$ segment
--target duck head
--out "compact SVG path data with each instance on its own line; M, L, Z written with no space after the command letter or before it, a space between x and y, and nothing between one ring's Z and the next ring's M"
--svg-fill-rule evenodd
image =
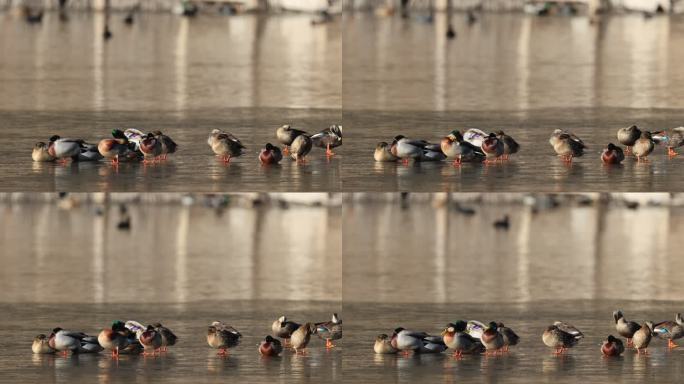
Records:
M456 332L455 325L456 324L450 323L449 323L441 333L442 336L448 335L452 335Z
M613 335L609 335L607 339L608 342L611 343L615 343L617 340Z
M380 149L384 149L388 147L390 145L386 142L380 142L376 144L376 150Z
M397 335L405 329L403 327L399 327L394 330L394 335Z
M207 335L212 335L216 333L217 332L217 328L215 326L211 325L212 326L208 326L207 333Z
M684 325L684 321L683 320L682 315L681 313L677 313L675 317L675 319L676 323L680 325Z
M111 328L115 331L124 331L126 330L125 325L122 321L118 320L117 320L113 322Z
M53 142L59 140L61 137L58 135L54 135L49 138L49 142Z
M274 338L269 335L267 335L264 339L265 342L270 343L274 342L275 340Z
M378 334L380 335L376 336L376 341L381 342L382 342L389 339L389 336L386 334Z
M645 131L643 131L640 136L642 139L646 139L650 140L652 139L652 135L651 132Z
M401 135L397 135L396 137L395 135L394 142L396 142L400 141L400 140L405 138L405 136Z
M652 335L654 331L654 324L652 322L648 321L647 321L641 326L647 328L650 332Z
M266 143L266 146L265 144L264 149L268 151L272 151L274 148L274 146L270 143Z
M159 130L154 130L156 131L152 131L152 134L155 136L161 136L164 134Z
M457 320L454 326L456 332L463 332L465 331L467 327L467 323L465 321L461 320Z
M339 317L337 313L333 313L332 316L331 320L334 324L338 324L341 323L341 319Z
M47 148L47 144L43 142L38 142L34 144L34 149L43 149Z
M114 138L121 139L126 139L126 137L123 131L119 129L113 129L111 133Z
M492 321L492 322L489 323L487 329L496 331L498 328L497 323Z
M620 320L619 319L624 317L622 312L619 310L617 310L613 312L613 315L615 323L616 323Z

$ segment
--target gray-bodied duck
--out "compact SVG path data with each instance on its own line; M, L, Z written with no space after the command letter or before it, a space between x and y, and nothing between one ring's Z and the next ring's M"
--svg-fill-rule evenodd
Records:
M303 353L310 341L311 335L317 332L315 324L309 323L305 323L295 330L292 334L290 340L291 346L297 354Z
M305 162L305 158L307 154L311 151L313 143L311 138L306 135L298 135L292 142L290 146L290 155L297 163L301 163Z
M465 354L479 354L486 350L479 339L472 336L466 332L467 323L463 320L459 320L454 323L449 323L441 333L445 344L449 348L454 350L453 357L460 358Z
M225 324L221 322L215 321L208 327L207 334L207 342L211 348L219 349L218 356L227 356L228 354L227 350L240 344L242 335L233 327Z
M619 143L626 146L626 152L631 154L632 147L636 141L640 138L642 131L635 125L631 125L631 126L618 129L617 134L617 138Z
M634 333L632 339L633 344L636 349L638 354L644 353L645 354L649 354L646 350L651 341L654 330L654 326L652 322L648 321L642 324L641 328Z
M679 155L674 149L684 145L684 127L676 127L664 132L663 143L667 146L668 154L671 157Z
M566 349L574 347L583 337L583 334L576 328L566 323L556 321L553 325L548 326L546 330L543 332L542 339L545 345L551 348L555 348L555 354L560 354L564 353Z
M318 133L311 136L312 141L314 146L326 149L326 156L330 157L334 155L331 149L342 145L342 125L331 125L330 127L323 130Z
M584 151L587 147L579 137L573 134L556 128L549 140L549 142L559 157L568 163L572 162L572 159L576 157L581 157L584 153Z
M76 159L80 153L84 140L80 139L62 138L56 134L49 138L48 151L49 155L61 162L66 163L69 158Z
M287 345L291 336L294 331L300 327L300 324L288 320L286 316L281 316L272 323L272 332L273 336L278 337L284 340L286 345Z
M412 351L417 351L422 348L424 339L430 335L424 332L418 332L404 329L402 326L395 329L391 339L391 343L394 348L404 353L404 355L408 355Z
M317 329L316 333L318 337L325 340L327 349L335 347L332 341L341 339L343 335L342 326L342 321L337 313L333 313L329 321L317 323L315 324Z
M653 327L653 333L659 338L668 340L668 348L675 348L679 346L672 341L684 337L684 324L681 313L677 313L675 316L675 321L667 321L661 322L657 324Z
M628 347L633 345L632 340L633 334L641 328L639 324L633 321L627 321L627 320L621 310L617 310L613 312L613 316L615 323L615 328L619 335L627 339L627 345Z
M284 145L283 153L288 156L290 152L289 147L298 136L303 135L308 135L308 133L302 130L295 129L288 125L284 125L277 128L276 131L276 137L279 142Z

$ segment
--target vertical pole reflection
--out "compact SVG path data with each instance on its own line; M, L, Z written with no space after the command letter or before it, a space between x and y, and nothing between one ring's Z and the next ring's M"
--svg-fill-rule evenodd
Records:
M104 53L104 40L99 32L103 30L105 21L105 17L102 13L96 12L93 15L93 21L94 25L93 30L93 82L94 86L93 95L93 106L96 111L100 111L103 109L104 101L103 69Z
M434 89L433 93L434 97L434 103L436 110L442 111L446 109L446 99L448 60L448 50L449 48L445 33L447 28L444 18L440 17L435 20L435 26L434 30L435 36L434 63ZM451 23L451 13L448 9L446 17L446 24Z
M39 211L35 227L35 240L33 243L35 247L36 261L36 269L39 274L43 274L48 263L46 261L46 257L49 253L49 247L52 242L49 236L52 229L50 217L50 212L53 208L48 204L43 204L42 208ZM33 300L40 301L48 301L44 298L40 297L40 293L44 291L43 287L41 285L44 279L38 278L34 278L33 281L35 282L34 289L36 296Z
M529 66L529 60L530 54L529 50L530 44L531 28L533 17L523 17L518 40L517 50L518 56L516 62L517 76L518 82L517 91L518 109L522 111L529 111Z
M94 303L100 303L104 302L105 267L104 263L106 240L106 225L109 209L105 209L105 214L101 215L93 215L93 260L92 267L93 297Z
M532 213L532 209L524 209L521 214L518 235L516 244L517 250L516 254L518 258L517 263L517 275L519 291L516 298L516 301L527 302L531 300L530 289L529 271L530 267L530 245L532 233L531 234Z
M176 258L175 267L176 275L175 284L176 298L177 302L182 303L186 301L187 297L187 260L190 216L190 207L184 205L180 208L178 226L176 236Z
M444 193L442 204L435 209L436 232L435 247L435 260L434 287L436 295L435 299L439 302L445 302L446 300L446 258L449 228L449 205L448 203L449 195ZM435 195L435 199L440 198Z
M182 115L185 110L187 102L187 47L189 27L190 23L188 18L182 17L184 18L180 18L178 32L176 40L175 59L176 95L176 110Z

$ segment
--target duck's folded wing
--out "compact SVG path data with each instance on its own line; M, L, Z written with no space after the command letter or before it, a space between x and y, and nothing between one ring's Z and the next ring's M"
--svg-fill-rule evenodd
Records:
M570 324L558 321L553 324L561 331L565 333L569 334L578 339L584 337L583 333L577 329L577 328Z

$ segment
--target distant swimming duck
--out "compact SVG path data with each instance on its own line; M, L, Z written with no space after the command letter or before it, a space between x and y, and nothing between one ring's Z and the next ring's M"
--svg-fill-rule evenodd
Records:
M625 349L623 343L612 335L609 335L607 339L602 343L601 347L601 351L604 356L612 357L621 355Z
M441 334L444 342L447 347L454 350L453 356L457 358L461 358L463 354L477 354L485 351L484 347L478 338L473 337L466 332L467 323L461 319L453 323L448 324Z
M85 142L81 139L62 138L57 135L53 135L50 139L48 145L48 154L51 156L64 163L70 158L77 158L81 151L81 145Z
M306 155L311 151L312 147L312 141L310 137L306 135L298 135L292 142L290 148L290 156L298 163L303 163Z
M37 142L34 146L32 152L32 157L33 161L38 162L53 162L56 158L49 153L49 148L47 144L43 142Z
M177 152L178 145L169 137L170 136L163 134L160 130L156 130L152 132L152 133L161 144L161 159L166 160L168 155Z
M139 148L142 153L144 157L144 162L153 162L157 160L157 158L161 156L162 152L162 144L158 137L152 133L148 133L140 142Z
M374 157L375 162L395 162L398 158L392 154L390 145L385 142L380 142L375 146Z
M542 336L542 339L545 345L552 348L555 348L555 354L560 354L564 353L566 349L573 347L583 338L583 334L573 326L558 321L546 328Z
M502 141L498 138L496 134L490 133L482 142L481 148L486 157L485 162L492 162L498 159L502 159L501 157L504 153L504 145Z
M498 332L498 325L494 322L490 322L483 332L480 340L486 349L486 354L492 353L496 353L502 350L505 345L504 340L502 334Z
M636 125L630 125L632 126L620 128L617 132L617 138L619 143L626 146L626 152L631 154L631 148L634 144L640 137L642 132Z
M141 345L143 346L145 355L154 355L158 351L159 351L162 345L162 339L161 335L152 325L148 325L145 331L141 333L138 339Z
M509 347L517 345L520 339L518 335L510 328L505 326L502 322L497 323L497 328L498 332L502 335L504 343L503 352L509 352Z
M246 148L237 137L230 133L215 129L214 129L208 139L208 143L214 153L222 159L225 164L229 163L232 157L238 157L242 155L242 150Z
M619 335L627 339L627 345L632 347L632 338L635 332L639 330L641 327L638 323L631 321L627 321L623 314L621 310L617 310L613 312L613 316L615 321L615 328Z
M34 339L32 345L32 352L35 354L51 354L55 353L55 349L51 348L49 344L49 338L43 334L38 334Z
M566 162L570 163L574 157L581 157L584 153L584 151L587 147L580 138L573 134L560 129L556 129L549 140L550 143L553 147L555 152Z
M117 358L121 349L122 350L129 344L128 333L123 322L118 320L113 322L110 328L102 329L99 333L97 339L99 344L105 349L111 351L112 357Z
M135 144L129 143L128 139L121 130L115 128L112 132L113 138L102 139L98 144L98 150L103 157L111 160L113 164L117 164L120 162L120 158L124 158L135 148Z
M465 140L459 131L455 130L441 140L440 145L441 151L445 154L448 159L454 159L454 165L459 165L464 162L480 162L484 160L485 156L481 149L470 143Z
M286 316L282 316L273 322L272 327L273 336L285 339L286 345L287 345L289 339L290 339L293 332L300 327L300 324L287 320Z
M642 324L641 328L634 333L632 339L633 344L636 349L638 354L645 353L645 354L649 353L646 350L651 341L654 330L654 326L652 322L648 321Z
M277 356L281 353L283 349L282 345L279 340L275 339L268 334L260 343L258 348L259 352L262 356L268 356L272 357Z
M212 348L219 349L218 355L223 356L228 355L227 350L238 345L242 336L234 327L215 321L208 327L207 336L207 342Z
M674 149L684 145L684 127L677 127L671 129L664 134L664 142L667 146L668 152L668 156L672 157L673 156L677 156L678 154Z
M292 347L295 351L295 353L303 353L305 349L310 341L310 336L316 332L316 326L311 323L305 323L294 331L291 336L290 341Z
M178 337L168 328L157 322L157 323L152 324L156 331L160 334L162 339L161 351L167 352L168 347L175 345L178 339Z
M643 131L640 138L634 143L632 150L637 159L638 162L645 161L647 156L654 150L655 144L652 138L652 134L647 131Z
M381 334L376 337L374 345L374 352L377 354L395 354L399 351L392 346L391 340L387 334Z
M659 338L668 340L668 348L675 348L679 346L672 341L684 337L684 324L681 313L677 313L675 317L675 321L667 321L661 322L657 324L653 327L653 334Z
M495 221L492 225L497 229L508 230L510 226L510 219L508 215L504 215L504 217Z
M337 314L338 313L333 313L331 318L332 319L328 321L315 324L317 329L316 334L317 332L318 337L326 341L326 348L331 348L335 347L332 341L341 339L343 335L342 328L342 321Z
M295 129L288 125L284 125L276 129L276 136L279 142L285 146L282 152L286 155L289 155L289 147L296 138L301 135L308 135L308 133L302 130Z
M624 160L625 156L621 148L618 147L611 143L609 143L606 148L604 148L601 154L601 159L604 164L620 164Z
M334 154L331 149L342 145L342 125L331 125L329 128L325 129L318 133L311 136L312 141L314 146L326 149L326 156L333 156Z
M267 143L261 150L259 154L259 160L261 164L267 165L271 165L279 163L282 159L283 156L281 151L278 147L274 146L270 143Z
M510 156L518 152L521 146L509 135L500 130L496 132L497 139L502 142L504 147L503 158L504 160L508 160Z

